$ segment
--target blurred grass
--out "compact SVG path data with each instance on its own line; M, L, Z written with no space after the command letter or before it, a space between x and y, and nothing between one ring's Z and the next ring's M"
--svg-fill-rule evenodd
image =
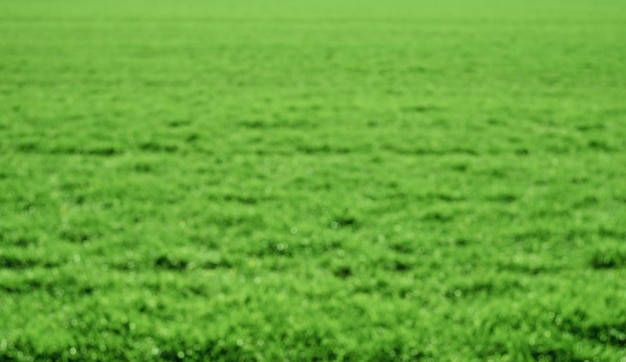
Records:
M445 2L377 2L198 1L2 1L0 8L0 360L477 360L614 361L626 358L625 195L626 86L625 7L620 1Z

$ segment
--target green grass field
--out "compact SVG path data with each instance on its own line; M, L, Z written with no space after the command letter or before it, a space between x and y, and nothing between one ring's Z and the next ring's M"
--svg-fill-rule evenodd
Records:
M0 5L0 361L282 360L425 361L626 361L626 3L620 0L475 1L221 0L96 1L92 0L1 0Z

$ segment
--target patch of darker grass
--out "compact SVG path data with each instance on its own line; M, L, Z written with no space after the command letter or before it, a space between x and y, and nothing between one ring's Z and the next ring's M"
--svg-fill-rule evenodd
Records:
M409 106L406 106L401 108L402 111L408 113L425 113L433 111L438 109L436 106L432 105L413 105Z
M354 275L354 273L353 269L349 266L338 266L333 272L333 274L337 277L343 279L345 279Z
M530 275L536 275L546 273L552 273L560 271L562 268L556 266L552 266L541 264L536 265L531 263L512 263L501 263L497 264L497 268L499 271L506 272L520 273Z
M191 263L189 261L176 258L166 255L162 255L157 258L154 262L154 267L158 269L162 269L180 271L187 269Z
M177 128L189 125L191 124L191 121L186 119L179 119L175 120L172 120L167 123L167 126L171 128Z
M433 212L428 212L424 214L421 218L421 220L429 222L433 222L446 223L452 221L454 218L456 216L450 213L438 211L431 211Z
M61 264L60 262L19 256L14 255L0 254L0 268L9 269L25 269L38 267L49 268L57 267Z
M554 234L552 231L544 229L536 229L527 231L519 232L513 235L512 239L514 242L518 242L522 243L527 242L543 242L548 241L554 238Z
M256 204L257 204L259 200L257 197L249 195L237 194L227 194L223 196L223 200L228 202L232 202L251 205Z
M410 240L401 240L399 241L391 241L389 244L389 248L394 251L399 253L406 254L413 254L419 247L416 243Z
M108 146L104 146L102 147L86 149L82 153L87 155L102 156L112 156L117 155L122 153L122 150L119 149L114 147Z
M474 149L460 147L444 148L443 149L430 147L422 147L418 146L414 147L408 147L396 145L387 144L383 145L383 149L392 152L402 155L434 156L459 155L475 156L480 155L478 151Z
M88 242L93 239L99 236L97 233L91 233L85 230L76 228L68 228L63 230L59 233L60 239L73 243L83 244Z
M40 242L40 237L33 232L26 231L24 232L14 232L12 233L0 230L0 242L8 244L21 247L26 247L38 245Z
M161 143L153 141L148 141L139 144L139 149L146 152L155 153L175 153L179 151L178 145Z
M530 348L530 355L534 361L549 362L565 361L580 362L587 361L590 359L579 357L570 349L559 346L539 346L535 345Z
M609 152L614 151L614 147L609 144L605 141L601 140L592 140L588 142L588 147L593 150L595 151L604 152Z
M87 148L77 146L57 147L47 150L38 150L40 151L56 155L77 155L100 156L107 157L122 154L123 150L114 146L102 145L103 146L98 146Z
M187 259L170 255L162 255L157 257L152 264L154 268L158 269L174 271L180 271L199 268L204 269L232 268L234 264L231 260L223 258L208 259L197 261L187 260Z
M598 205L600 201L598 197L593 195L588 195L572 204L574 207L579 208L590 207Z
M626 347L626 319L623 317L617 320L605 321L596 321L590 320L589 316L583 311L580 310L567 316L563 316L560 327L561 329L579 337L605 345L611 345L619 347Z
M65 296L79 296L90 295L94 293L95 289L93 286L79 283L72 277L61 277L56 280L35 279L6 282L0 282L0 291L15 294L24 294L36 292L45 292L58 297Z
M394 260L386 265L386 269L389 271L398 272L407 272L413 269L414 265L411 262L399 260Z
M327 144L321 145L301 145L297 146L297 151L303 153L312 155L319 154L347 154L353 151L349 148L344 146L331 145Z
M359 226L359 221L356 217L349 215L342 215L334 217L329 226L333 229L337 229L347 227L355 228Z
M626 267L626 248L622 247L621 248L616 247L612 248L606 248L597 250L592 253L589 259L589 263L593 269L611 269L622 268Z
M466 197L465 196L451 193L443 192L430 192L423 198L427 201L431 201L454 202L458 202L465 201Z
M507 204L515 202L519 198L515 195L510 193L501 193L499 194L493 195L488 197L487 200L490 201L494 202Z
M515 154L518 156L528 156L530 154L530 150L527 148L518 148L515 150Z
M453 171L461 173L468 171L469 167L470 166L466 163L456 163L449 166L449 168Z

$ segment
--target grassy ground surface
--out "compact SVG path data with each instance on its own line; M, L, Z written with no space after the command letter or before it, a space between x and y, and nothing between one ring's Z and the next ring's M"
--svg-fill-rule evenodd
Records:
M0 360L374 360L626 361L626 4L622 1L284 1L151 1L0 1Z

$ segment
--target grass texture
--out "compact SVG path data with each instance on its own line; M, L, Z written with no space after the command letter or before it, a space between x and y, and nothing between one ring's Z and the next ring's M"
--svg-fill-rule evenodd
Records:
M597 0L498 1L196 0L174 1L6 0L0 1L0 361L240 360L345 361L626 361L626 6L623 1Z

